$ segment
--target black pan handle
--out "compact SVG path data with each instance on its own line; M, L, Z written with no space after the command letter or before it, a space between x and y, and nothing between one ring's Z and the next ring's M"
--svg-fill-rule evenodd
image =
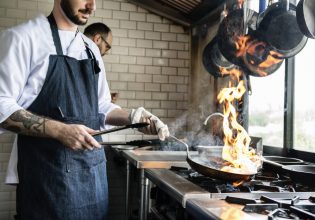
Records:
M149 124L145 122L141 122L143 123L136 123L123 126L116 127L111 129L100 131L93 134L91 135L93 136L102 135L100 134L105 134L118 131L121 130L127 129L130 128L142 128L148 126Z
M121 142L99 142L99 144L104 145L109 145L107 146L116 145L125 145L141 147L146 146L150 146L154 145L153 141L147 140L133 140L135 141Z

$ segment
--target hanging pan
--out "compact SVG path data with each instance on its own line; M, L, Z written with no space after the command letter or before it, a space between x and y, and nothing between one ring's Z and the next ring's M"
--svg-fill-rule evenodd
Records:
M246 29L244 25L244 20L248 23L255 23L256 25L256 20L258 16L256 12L250 9L246 9L246 19L244 19L244 10L242 9L235 9L237 10L230 11L226 17L221 21L218 31L218 43L219 49L227 60L236 65L243 67L244 65L242 57L238 56L237 55L239 49L238 46L238 42L240 42L240 39L246 35ZM250 33L246 37L251 38ZM255 29L256 27L251 28Z
M297 22L302 33L309 38L311 38L315 39L315 1L313 0L300 0L297 6L296 17L297 15Z
M296 18L296 6L289 3L289 0L282 0L278 2L271 5L259 16L258 21L257 36L259 36L263 41L267 42L271 45L272 49L281 54L281 58L287 58L291 57L295 55L303 49L307 41L307 37L301 32Z
M235 68L235 65L231 63L227 60L225 58L222 54L218 47L218 38L214 37L207 45L204 49L202 58L204 66L209 73L215 77L224 77L228 75L223 73L225 72L226 70L227 72L232 69Z

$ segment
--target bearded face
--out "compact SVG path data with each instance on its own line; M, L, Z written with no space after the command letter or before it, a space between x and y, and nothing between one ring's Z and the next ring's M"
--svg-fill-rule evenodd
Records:
M84 8L80 8L80 5L75 3L78 1L68 0L61 0L60 5L63 11L70 21L77 25L84 25L87 23L89 15L92 13L93 9L89 8L86 5Z

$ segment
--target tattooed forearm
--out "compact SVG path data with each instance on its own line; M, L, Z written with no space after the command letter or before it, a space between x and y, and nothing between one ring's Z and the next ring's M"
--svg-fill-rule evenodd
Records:
M0 124L1 127L8 130L18 133L35 136L46 136L45 129L45 124L48 120L47 118L41 117L33 114L25 110L19 110L15 112L7 119L7 120Z

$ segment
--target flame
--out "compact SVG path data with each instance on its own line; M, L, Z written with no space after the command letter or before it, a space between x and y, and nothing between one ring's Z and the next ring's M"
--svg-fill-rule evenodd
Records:
M237 112L232 103L236 100L242 101L240 100L246 91L246 88L243 80L241 80L236 87L231 87L231 85L227 88L223 88L218 95L217 98L220 103L223 104L223 110L224 118L223 122L224 140L224 145L222 153L222 158L230 163L230 166L225 166L221 169L224 171L236 173L256 173L259 165L261 161L260 160L253 149L249 149L250 140L251 140L248 134L244 128L237 122ZM256 164L257 160L260 162Z
M229 69L229 70L225 68L221 67L220 68L220 73L223 75L229 75L236 78L238 82L240 77L243 73L243 72L236 68Z
M242 179L241 181L237 181L232 183L233 188L234 187L237 187L241 185L244 181Z

